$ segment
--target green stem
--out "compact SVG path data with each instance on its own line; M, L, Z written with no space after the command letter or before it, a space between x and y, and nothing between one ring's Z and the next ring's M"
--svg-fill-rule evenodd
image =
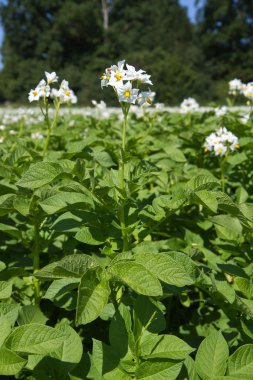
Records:
M221 184L222 192L225 192L225 175L226 163L228 156L228 152L227 152L223 160L220 161L221 177Z
M58 100L55 104L55 115L53 120L52 123L50 123L48 113L48 105L46 105L46 113L44 114L45 120L47 124L48 129L47 130L47 135L43 151L42 155L43 161L48 149L49 144L51 135L51 133L57 122L59 111L60 106L60 102Z
M122 233L123 245L123 252L128 250L128 236L126 231L125 212L125 201L124 197L125 191L125 166L124 159L125 151L126 139L126 135L127 117L128 111L126 111L125 107L122 107L124 115L124 119L122 131L122 148L120 166L120 188L122 193L121 196L122 196L119 215L121 229Z
M34 243L32 252L33 256L33 274L35 274L40 268L40 234L39 230L40 226L40 224L35 218L34 225ZM33 277L34 292L35 304L39 304L40 300L40 285L39 280L35 277Z
M221 184L222 192L225 192L225 177L223 168L221 166Z

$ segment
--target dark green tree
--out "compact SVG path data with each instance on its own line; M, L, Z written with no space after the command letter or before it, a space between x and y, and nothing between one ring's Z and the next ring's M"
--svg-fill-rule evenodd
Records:
M76 0L11 0L1 6L1 17L5 32L5 37L2 51L4 67L1 77L1 87L5 88L5 97L11 101L24 100L27 92L41 77L44 70L57 70L60 74L68 76L74 89L78 90L81 85L84 67L89 64L91 57L97 46L101 43L103 36L101 22L99 1L88 0L84 1Z
M212 79L213 87L210 91L216 99L223 98L227 90L227 81L237 77L245 81L252 81L253 43L253 4L252 0L206 0L198 15L198 19L197 32L205 60L205 70L208 76Z
M121 59L125 59L130 63L146 70L151 74L159 100L171 104L177 104L185 97L202 95L207 87L200 70L201 54L198 47L194 42L194 29L187 17L186 12L179 4L178 0L127 0L8 0L1 8L1 16L5 32L5 37L2 51L3 55L4 68L0 75L0 88L4 89L3 93L5 98L12 101L26 101L28 92L41 78L43 71L55 70L63 78L69 79L71 85L78 95L80 101L87 104L93 98L98 99L104 97L100 89L99 77L105 68Z

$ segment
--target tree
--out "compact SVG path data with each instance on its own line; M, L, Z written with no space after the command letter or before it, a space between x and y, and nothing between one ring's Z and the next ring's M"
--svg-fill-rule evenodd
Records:
M205 69L207 73L213 81L214 85L213 91L216 98L223 97L227 91L227 81L236 77L241 78L244 82L252 81L253 40L253 5L252 0L206 0L198 16L198 21L197 32L201 45L205 60Z
M4 69L0 77L0 87L4 89L5 98L12 101L26 101L28 92L41 78L43 71L55 70L62 77L69 79L71 86L78 93L79 101L87 103L94 98L98 100L105 95L98 91L100 86L99 78L105 68L121 59L125 59L130 63L146 70L151 74L160 101L178 104L185 96L195 96L203 92L203 79L199 73L200 51L194 43L193 27L187 18L186 11L179 5L178 0L138 0L70 0L9 0L1 9L1 15L5 31L5 38L3 48Z

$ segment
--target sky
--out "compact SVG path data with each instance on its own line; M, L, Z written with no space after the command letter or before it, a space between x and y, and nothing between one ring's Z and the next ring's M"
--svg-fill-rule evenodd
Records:
M183 6L187 8L187 12L190 19L193 23L195 20L196 9L195 4L195 0L179 0L179 3ZM3 39L3 29L0 23L0 47L1 47ZM2 68L2 64L1 55L0 53L0 69Z
M196 11L195 0L179 0L179 2L182 6L187 7L187 12L190 19L190 20L194 22L195 20Z

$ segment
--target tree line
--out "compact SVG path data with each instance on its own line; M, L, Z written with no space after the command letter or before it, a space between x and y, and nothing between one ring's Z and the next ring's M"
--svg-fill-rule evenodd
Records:
M135 66L146 70L152 77L158 101L168 104L177 104L185 98L190 96L198 99L201 103L216 102L224 102L227 92L227 82L237 76L246 82L253 80L253 0L206 0L199 8L196 24L192 24L187 17L186 10L180 6L178 0L20 0L7 0L0 5L0 14L5 33L2 52L4 66L0 74L0 101L27 102L27 93L40 79L45 71L56 71L59 76L69 80L71 86L77 94L80 104L89 104L92 99L103 99L112 104L111 93L100 91L100 77L105 68L122 59Z

